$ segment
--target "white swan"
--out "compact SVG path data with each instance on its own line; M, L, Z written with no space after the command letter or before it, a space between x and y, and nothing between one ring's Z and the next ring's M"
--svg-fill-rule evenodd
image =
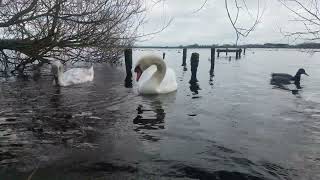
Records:
M59 86L67 86L75 84L83 83L85 82L92 81L94 77L94 73L93 66L90 66L92 67L88 69L86 68L74 68L64 72L63 64L59 61L55 61L51 62L52 69L51 70L54 76L54 84L58 85Z
M171 68L167 68L166 63L159 57L151 55L147 56L145 56L140 59L137 63L134 70L137 74L138 90L140 94L160 94L172 92L177 90L177 85L175 73Z

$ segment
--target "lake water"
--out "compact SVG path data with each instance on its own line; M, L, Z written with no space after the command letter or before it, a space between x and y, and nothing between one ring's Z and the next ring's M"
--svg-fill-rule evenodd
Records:
M52 179L175 179L229 179L239 180L246 179L269 179L320 180L320 54L306 51L291 50L247 49L245 56L238 60L228 58L223 55L216 59L215 76L211 79L209 74L210 62L210 49L188 49L187 72L182 67L182 50L174 49L135 49L133 53L134 62L144 54L157 54L162 57L162 52L166 52L165 62L175 70L179 87L177 92L165 95L153 96L138 96L135 82L132 88L124 88L125 71L123 66L95 65L95 80L91 83L59 88L52 86L52 77L43 77L36 81L31 80L27 81L9 79L0 81L0 179L31 179L35 180ZM302 76L301 90L295 93L270 85L270 73L275 72L283 72L293 74L302 66L311 77ZM199 52L200 59L197 77L199 81L197 86L190 86L190 56L192 52Z

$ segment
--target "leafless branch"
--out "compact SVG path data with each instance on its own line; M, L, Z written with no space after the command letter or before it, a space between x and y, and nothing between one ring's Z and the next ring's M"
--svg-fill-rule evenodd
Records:
M259 24L263 14L264 10L264 8L262 12L259 10L261 9L260 4L260 0L257 0L257 10L256 15L252 24L247 27L243 27L239 26L240 22L239 23L239 18L241 18L240 13L244 10L240 4L241 3L237 0L233 0L234 5L236 10L235 17L232 17L231 12L230 13L231 8L229 6L229 0L225 0L225 9L226 9L229 20L235 32L236 36L236 43L235 43L237 46L240 37L246 37L253 31L254 31L258 24ZM248 8L245 0L242 0L242 3L245 7L245 12L251 17L253 17L251 12L250 12Z
M291 30L287 32L281 32L287 37L292 37L295 39L299 38L304 40L311 41L320 40L320 30L319 32L320 27L319 4L318 0L305 0L301 1L297 0L277 0L283 5L293 14L295 18L292 21L299 23L301 23L304 27L304 29L300 30Z
M0 31L5 39L0 39L0 62L3 64L11 64L13 68L13 72L22 72L27 68L33 64L40 64L48 61L52 58L67 61L88 61L95 62L107 61L114 58L118 58L120 47L130 46L138 36L137 29L144 21L144 13L143 0L97 0L93 1L83 0L21 0L17 1L3 0L0 9ZM4 67L0 65L0 70Z
M203 8L207 3L208 0L205 0L201 6L200 7L200 8L192 12L192 14L194 14L198 12L203 9Z

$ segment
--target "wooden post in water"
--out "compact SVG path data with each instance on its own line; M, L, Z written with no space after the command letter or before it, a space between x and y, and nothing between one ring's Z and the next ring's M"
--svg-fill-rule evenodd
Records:
M214 74L215 60L215 48L211 48L211 62L210 75L213 76Z
M186 66L186 61L187 53L187 49L185 48L183 48L183 59L182 66Z
M198 82L197 77L197 70L199 62L199 54L197 53L192 53L190 61L191 65L191 77L190 82Z
M236 51L236 59L240 58L239 57L239 51Z
M246 49L245 47L243 50L243 55L245 55Z
M125 83L125 87L130 88L132 88L132 70L131 72L132 68L132 49L125 49L124 53L125 55L125 60L126 74Z
M226 48L226 57L228 54L228 48Z
M238 58L241 58L242 49L240 47L239 52Z
M165 59L166 54L167 53L163 52L163 59Z

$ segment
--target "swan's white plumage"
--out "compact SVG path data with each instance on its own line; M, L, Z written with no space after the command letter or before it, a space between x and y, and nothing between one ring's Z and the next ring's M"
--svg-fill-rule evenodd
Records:
M167 68L165 62L160 58L156 56L145 56L139 61L138 62L136 66L142 66L147 68L143 71L143 72L138 82L138 90L140 94L160 94L169 93L177 90L178 85L177 84L175 72L170 68ZM160 72L157 67L163 68L167 70L164 72ZM161 77L164 75L163 80ZM161 74L164 73L166 74Z
M65 72L63 72L63 66L61 62L57 61L56 61L52 63L52 71L55 77L56 76L57 77L55 81L59 81L54 83L60 86L66 86L83 83L85 82L92 81L94 77L94 70L92 65L89 69L85 68L74 68L69 70Z

